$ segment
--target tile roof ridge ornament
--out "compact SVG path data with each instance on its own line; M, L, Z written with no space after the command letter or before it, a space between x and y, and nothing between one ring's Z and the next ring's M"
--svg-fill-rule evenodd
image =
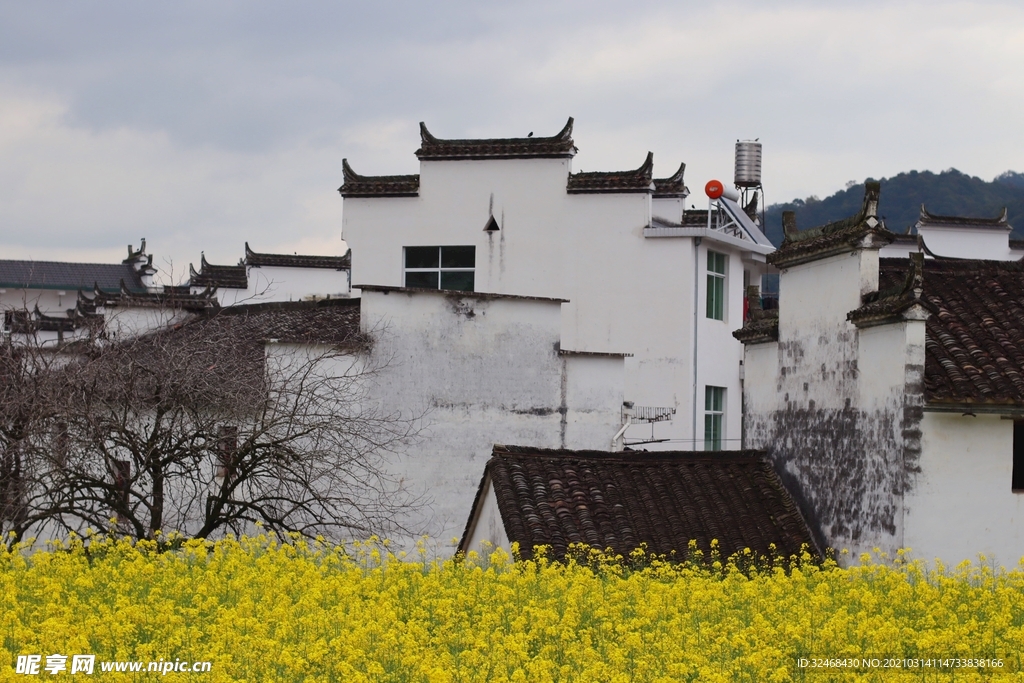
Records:
M689 191L684 182L684 176L686 165L684 161L673 174L666 178L653 178L654 187L654 195L660 197L685 197L689 195Z
M880 181L868 180L865 184L865 194L860 211L852 216L817 227L798 231L795 222L795 216L783 214L784 241L778 250L767 256L768 262L780 268L786 268L840 254L863 249L877 249L894 241L897 237L888 230L878 215L878 206L880 194Z
M925 285L925 254L920 252L909 254L909 265L902 284L892 288L867 295L863 305L847 314L847 319L859 328L864 328L912 320L927 320L931 315L939 312L937 307L923 296Z
M569 117L564 127L555 136L545 137L501 138L477 139L445 139L439 138L430 133L424 122L420 122L421 147L416 151L417 158L435 161L450 160L530 158L568 158L574 156L577 150L571 137L574 121L573 117Z
M656 184L652 177L653 167L653 152L649 151L645 160L637 169L627 171L595 172L581 172L569 174L567 182L567 192L571 194L590 193L608 193L637 192L650 193L655 190Z
M343 198L352 197L413 197L418 196L419 184L419 174L399 175L384 175L376 176L362 175L354 171L346 158L342 159L343 185L337 189Z
M1003 207L999 215L993 218L982 218L959 216L940 215L929 212L922 202L917 226L942 225L967 225L981 227L1009 228L1007 206Z

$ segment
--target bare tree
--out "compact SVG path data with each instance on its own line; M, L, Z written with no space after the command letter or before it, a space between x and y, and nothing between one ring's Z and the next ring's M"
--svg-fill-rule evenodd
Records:
M412 436L415 421L381 411L366 395L381 367L373 365L368 338L358 331L358 307L346 301L292 304L267 304L224 309L157 332L125 340L67 345L58 364L50 351L26 358L29 349L8 349L9 355L22 355L10 371L33 372L45 390L36 391L37 404L20 395L18 415L1 416L11 436L5 435L0 490L4 503L5 525L19 536L31 527L52 533L87 528L141 538L172 529L203 538L226 531L243 532L258 522L273 531L332 536L395 532L401 512L413 504L387 472L388 457ZM33 448L26 451L17 421L27 422ZM14 379L12 393L35 391L23 379Z

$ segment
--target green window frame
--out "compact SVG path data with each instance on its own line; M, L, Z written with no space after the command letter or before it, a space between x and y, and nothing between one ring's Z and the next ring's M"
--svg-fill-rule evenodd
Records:
M705 386L705 416L704 451L715 451L722 450L725 397L725 387Z
M707 255L707 285L706 318L715 320L724 321L725 307L725 288L727 256L724 254L708 250Z

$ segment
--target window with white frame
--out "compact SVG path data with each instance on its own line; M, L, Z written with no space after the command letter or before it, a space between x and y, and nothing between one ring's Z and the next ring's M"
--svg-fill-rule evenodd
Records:
M727 256L724 254L708 250L707 255L707 293L706 318L723 321L725 317L725 289Z
M725 398L725 387L706 386L705 397L705 416L704 451L716 451L722 449Z
M431 246L427 247L404 247L404 287L464 291L474 291L475 246Z

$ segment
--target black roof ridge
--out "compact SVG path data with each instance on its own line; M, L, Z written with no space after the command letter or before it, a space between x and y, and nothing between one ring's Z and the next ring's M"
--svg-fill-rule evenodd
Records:
M351 267L351 248L341 255L278 254L255 252L250 248L249 243L245 242L245 253L244 266L260 267L264 266L273 267L326 268L340 270L345 270Z
M654 197L671 197L688 195L689 191L684 184L684 177L686 165L685 162L681 162L679 167L675 173L666 178L653 178L654 188Z
M572 157L576 151L572 136L574 121L573 117L569 117L564 127L553 136L541 137L501 138L461 139L445 139L439 138L430 133L424 122L420 122L421 147L414 153L419 159L436 161L449 160L536 158L565 158Z
M241 304L222 307L210 313L214 315L239 315L272 311L285 311L302 310L331 307L359 306L360 298L326 298L313 301L287 301L265 302L249 304Z
M1009 229L1010 227L1007 221L1008 213L1007 207L1003 207L1001 213L997 216L993 218L987 218L960 216L951 216L935 214L928 211L924 203L921 204L918 225L932 223L972 226L982 227L1005 228Z
M611 193L634 192L648 193L653 191L653 152L649 151L643 163L637 169L624 171L604 171L571 173L567 179L567 193Z
M865 182L865 192L861 209L852 216L802 231L797 228L794 211L783 212L783 225L784 239L782 245L766 257L769 263L780 268L784 268L847 252L868 246L877 248L896 239L895 235L887 229L878 215L878 206L881 186L879 181L869 180Z
M369 197L392 196L403 197L418 196L420 174L394 175L380 175L374 176L357 174L352 168L347 159L343 157L342 164L344 183L337 189L343 197Z

